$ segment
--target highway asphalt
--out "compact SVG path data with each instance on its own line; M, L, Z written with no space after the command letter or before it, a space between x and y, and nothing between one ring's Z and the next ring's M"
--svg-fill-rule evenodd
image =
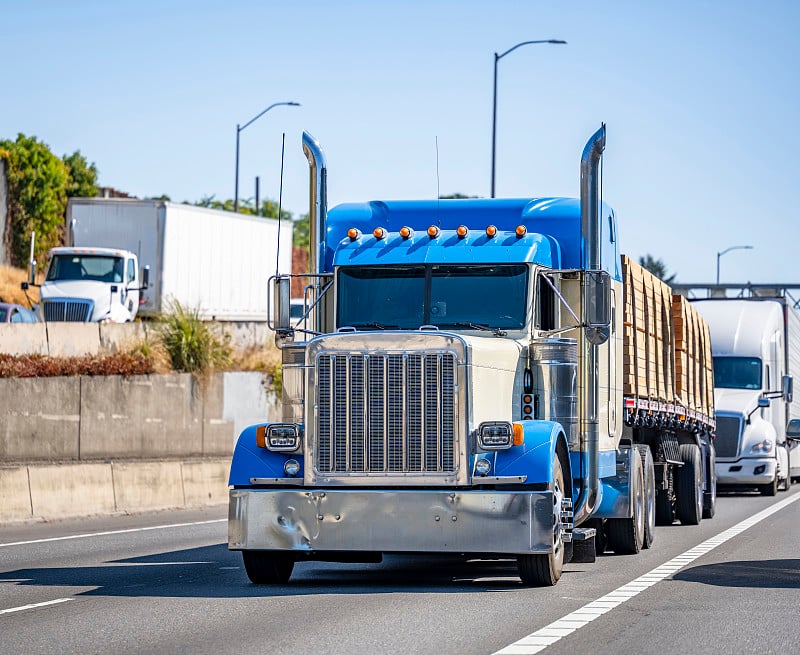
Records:
M267 653L271 655L366 653L452 655L524 655L528 653L681 653L800 653L800 556L800 484L772 499L755 494L724 494L718 499L717 516L696 526L657 527L654 547L637 555L603 555L593 564L569 564L556 588L522 588L513 562L467 562L457 558L389 556L380 564L303 563L297 565L289 585L258 587L248 582L238 553L226 550L226 507L64 521L0 526L0 653Z

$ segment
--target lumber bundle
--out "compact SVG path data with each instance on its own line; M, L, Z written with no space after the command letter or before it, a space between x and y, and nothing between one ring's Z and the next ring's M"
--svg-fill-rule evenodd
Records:
M669 285L623 254L622 259L623 287L623 393L627 396L670 404L678 404L692 411L713 417L713 374L708 326L686 299L679 295L673 295Z

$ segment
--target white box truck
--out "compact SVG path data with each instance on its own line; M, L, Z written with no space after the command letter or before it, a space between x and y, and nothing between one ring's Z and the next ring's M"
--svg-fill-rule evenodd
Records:
M259 217L158 200L71 198L67 210L67 243L73 248L111 248L129 251L137 256L140 266L149 268L150 287L144 291L139 315L152 316L167 310L172 299L185 307L198 310L202 319L228 321L264 321L267 311L266 282L271 275L291 272L292 235L291 222Z
M709 324L713 354L716 420L716 469L718 484L740 487L757 487L763 494L774 495L780 487L788 489L793 479L800 477L800 444L795 440L787 440L786 429L789 421L800 417L800 398L792 394L793 378L800 375L800 316L794 308L794 302L779 285L743 285L736 297L722 297L730 289L708 287L711 298L691 303Z

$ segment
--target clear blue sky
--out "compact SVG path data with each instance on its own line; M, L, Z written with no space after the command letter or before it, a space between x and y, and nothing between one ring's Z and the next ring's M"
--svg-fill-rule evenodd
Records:
M526 40L556 38L569 45L526 45L499 61L498 95L497 196L512 197L578 195L579 159L585 140L606 121L608 137L604 166L604 199L617 210L623 251L635 258L650 252L683 282L714 282L718 252L733 245L752 245L755 249L729 252L721 258L721 282L800 282L798 191L800 140L798 128L800 2L771 0L642 2L463 0L383 3L372 1L239 2L122 0L0 2L2 72L0 112L0 138L15 138L18 131L41 139L59 155L79 150L100 169L100 182L142 197L164 193L177 201L233 197L236 128L276 101L297 101L302 107L276 107L241 133L240 197L253 197L255 175L261 178L261 198L278 199L282 133L287 134L283 206L296 215L307 212L308 170L299 142L304 129L320 140L329 167L329 206L351 200L435 198L437 194L490 195L493 54Z

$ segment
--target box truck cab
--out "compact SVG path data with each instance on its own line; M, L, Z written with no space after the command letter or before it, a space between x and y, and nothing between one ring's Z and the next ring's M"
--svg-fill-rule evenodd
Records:
M106 248L89 248L60 247L50 250L49 263L44 282L41 286L39 312L43 321L96 322L104 321L120 323L132 321L136 316L140 303L142 288L136 255L126 250Z
M772 300L742 299L712 299L693 302L695 307L709 324L713 355L716 421L716 469L718 484L757 487L763 494L774 495L780 485L787 490L791 483L790 456L798 469L793 475L800 475L800 452L794 442L787 442L786 431L792 397L786 346L787 335L783 303Z

